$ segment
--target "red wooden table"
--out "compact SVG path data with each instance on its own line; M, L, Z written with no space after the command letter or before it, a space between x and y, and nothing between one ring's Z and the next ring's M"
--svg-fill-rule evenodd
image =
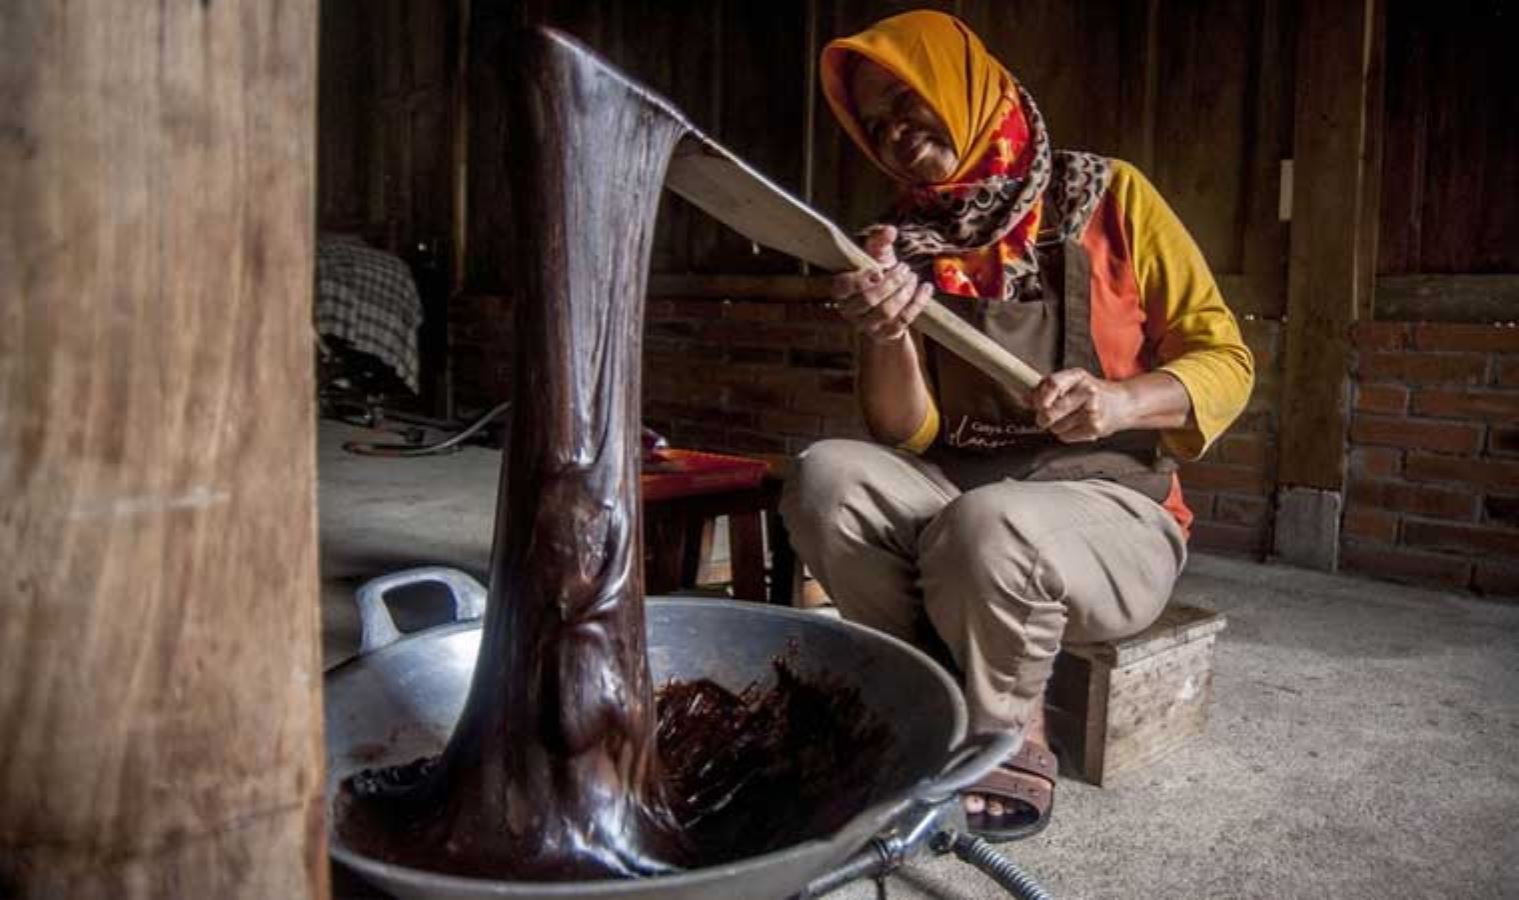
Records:
M742 460L758 466L748 484L713 489L709 480L706 485L686 493L666 479L645 474L644 521L645 592L656 595L695 586L703 554L708 550L703 539L707 524L722 516L728 516L730 557L734 598L791 605L795 558L777 510L782 481L763 460ZM770 569L767 580L766 537L769 543Z

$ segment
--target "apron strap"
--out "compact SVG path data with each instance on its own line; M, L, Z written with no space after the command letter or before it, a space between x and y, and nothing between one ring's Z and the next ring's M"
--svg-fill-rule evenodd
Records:
M1090 257L1084 246L1074 239L1062 243L1063 269L1063 318L1062 368L1082 368L1101 378L1105 375L1097 354L1091 331L1091 264Z

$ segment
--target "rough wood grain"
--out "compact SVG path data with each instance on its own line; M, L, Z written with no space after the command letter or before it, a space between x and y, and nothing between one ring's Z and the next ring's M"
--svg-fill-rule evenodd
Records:
M1186 224L1214 271L1241 272L1242 243L1246 204L1245 187L1251 150L1247 143L1251 120L1252 50L1251 10L1244 0L1224 2L1160 4L1158 76L1164 100L1156 105L1156 163L1151 176L1167 201Z
M723 72L714 134L787 190L799 196L803 194L803 155L797 151L805 119L802 92L777 88L800 79L805 67L799 64L804 53L806 5L802 0L770 0L764 3L711 4L722 11L718 44L711 71ZM718 243L702 262L705 271L731 273L793 273L799 268L795 258L754 245L750 240L726 229L718 229Z
M1509 322L1519 320L1519 275L1387 275L1376 278L1374 306L1377 319L1389 321Z
M1128 85L1122 66L1121 28L1125 25L1121 0L1085 0L1079 4L1061 0L1022 0L1016 3L977 0L959 3L956 11L982 40L989 51L1007 67L1033 95L1044 116L1055 146L1108 153L1120 152L1120 118L1127 112L1119 102L1094 102L1094 98L1119 98Z
M1519 177L1519 92L1512 77L1514 45L1519 38L1519 24L1508 5L1496 2L1435 5L1404 0L1388 0L1385 5L1388 65L1385 82L1386 115L1379 131L1385 147L1383 174L1387 189L1381 197L1379 275L1519 273L1519 204L1509 201Z
M1227 626L1227 617L1213 610L1176 603L1168 606L1157 620L1139 634L1127 638L1095 644L1066 644L1065 651L1074 655L1113 666L1126 666L1178 646L1224 630Z
M1359 313L1359 293L1367 283L1362 229L1372 225L1364 220L1368 185L1363 160L1368 138L1373 29L1375 22L1375 0L1350 3L1308 4L1301 10L1297 79L1293 203L1286 348L1278 479L1282 485L1341 491L1345 466L1345 432L1348 414L1346 373L1349 361L1349 327Z
M1225 617L1215 611L1178 604L1168 607L1157 622L1139 634L1123 640L1084 645L1068 644L1061 651L1046 695L1051 733L1066 747L1073 765L1083 778L1101 787L1121 772L1136 769L1161 758L1203 731L1211 698L1213 654L1218 633L1226 627Z
M307 0L132 5L24 0L7 4L0 33L0 195L0 493L0 895L136 897L303 897L325 895L327 866L320 803L322 775L311 311L316 5Z
M1356 319L1373 319L1379 239L1379 223L1382 198L1382 169L1386 142L1383 127L1386 103L1386 46L1387 2L1380 0L1374 4L1366 30L1366 81L1364 107L1365 122L1361 164L1363 180L1358 213L1358 231L1356 277Z
M1203 732L1212 695L1212 678L1215 637L1209 636L1127 666L1112 669L1109 674L1107 714L1100 766L1090 772L1096 785L1106 785L1117 775L1154 762Z

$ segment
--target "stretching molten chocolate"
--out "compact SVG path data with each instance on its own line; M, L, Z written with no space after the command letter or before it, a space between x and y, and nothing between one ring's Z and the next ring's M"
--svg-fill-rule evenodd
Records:
M354 850L420 868L512 880L578 880L645 875L742 856L838 826L870 779L840 779L841 770L870 773L885 732L856 728L859 701L781 671L773 691L736 697L705 681L668 687L677 709L662 719L663 753L656 751L656 718L645 644L638 502L641 334L650 242L666 164L686 125L581 54L535 32L517 56L511 143L516 260L510 279L518 288L511 438L499 492L488 604L477 665L461 719L441 757L345 781L338 833Z

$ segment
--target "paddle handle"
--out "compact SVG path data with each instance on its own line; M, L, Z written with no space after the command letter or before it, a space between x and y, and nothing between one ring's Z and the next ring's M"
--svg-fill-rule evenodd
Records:
M930 298L914 321L912 326L1013 393L1020 394L1032 389L1043 377L1037 370L977 329L936 300ZM855 269L876 267L879 263L835 227L829 226L837 248Z
M936 300L930 299L914 321L912 326L976 368L1013 393L1020 394L1030 390L1042 380L1042 375L1031 366L961 318Z

